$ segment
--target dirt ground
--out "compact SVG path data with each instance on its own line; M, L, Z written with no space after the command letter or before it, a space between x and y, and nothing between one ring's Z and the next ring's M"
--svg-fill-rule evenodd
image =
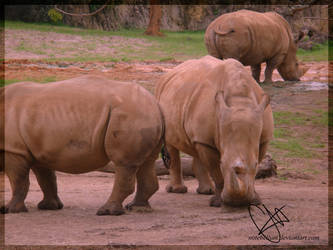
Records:
M37 204L43 197L33 173L30 177L30 190L26 199L29 213L5 214L5 245L12 245L212 245L239 245L274 244L258 236L258 230L252 220L247 208L208 207L210 196L196 194L197 181L193 178L187 177L184 184L188 187L188 193L184 194L168 193L164 190L170 176L159 176L160 189L150 200L153 211L149 213L129 212L121 216L96 216L97 210L106 200L110 194L114 179L113 174L101 172L93 172L79 175L57 173L59 194L65 207L60 211L41 211L36 208ZM286 166L278 165L278 169L284 169L284 173L290 176L286 179L275 177L256 181L256 189L265 205L273 214L275 209L285 206L281 211L290 221L278 225L282 240L277 244L328 245L328 149L327 145L322 149L317 149L321 156L314 159L308 159L320 170L318 174L297 175L289 172ZM111 79L131 81L141 84L151 91L154 91L154 82L164 73L176 66L180 62L88 63L69 63L57 62L50 64L26 60L16 60L8 58L4 66L6 79L43 79L50 77L60 80L86 74L99 74ZM321 109L327 111L327 87L329 67L327 63L307 63L311 68L302 79L308 85L276 83L263 88L271 95L273 110L311 111L313 109ZM251 214L260 229L269 219L269 215L261 213L258 208L251 207ZM5 184L0 191L4 194L6 202L11 198L11 191L7 177L1 179ZM277 228L273 226L264 233L276 240L278 234ZM291 164L297 168L303 168L303 161L294 160ZM327 141L327 128L319 131L321 137ZM281 80L276 71L273 77L276 81ZM133 198L132 194L123 204L127 203ZM311 90L310 86L317 86L316 90ZM313 132L318 128L312 127ZM279 217L284 218L280 212Z

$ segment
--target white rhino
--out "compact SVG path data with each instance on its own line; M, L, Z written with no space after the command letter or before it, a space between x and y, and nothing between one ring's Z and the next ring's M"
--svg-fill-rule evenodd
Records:
M210 55L220 59L233 58L239 60L242 64L251 66L252 74L256 81L259 82L261 67L261 63L266 62L265 77L264 82L272 82L272 71L276 68L284 80L299 80L309 68L300 65L296 57L297 45L293 38L292 32L289 24L282 16L274 12L261 13L248 10L242 10L224 14L214 20L207 28L205 34L205 45Z
M209 193L211 185L210 175L215 183L215 193L210 202L210 206L220 206L222 201L229 205L244 205L261 202L255 190L254 182L257 169L266 152L269 142L273 135L273 118L268 96L247 71L243 65L234 59L220 60L210 56L206 56L200 59L186 61L164 75L159 80L155 94L164 113L166 128L166 144L171 159L170 170L171 180L167 188L167 192L186 192L187 188L183 184L179 152L179 150L194 157L193 170L199 181L198 193Z
M85 76L57 82L43 84L28 82L23 82L10 85L1 90L1 108L1 119L5 121L1 128L5 127L5 141L0 144L1 159L5 158L5 171L9 179L12 190L12 198L8 204L0 209L4 213L12 213L28 211L24 203L29 187L29 172L32 168L45 197L38 205L38 209L61 209L63 205L58 196L55 171L77 174L92 171L104 166L112 160L116 166L116 171L114 185L110 198L98 211L97 215L119 215L124 213L122 203L127 196L134 192L136 177L137 181L137 190L134 200L126 207L130 209L137 206L149 207L148 199L158 190L158 183L154 168L154 164L160 150L164 133L164 120L159 106L153 95L139 85L115 81L93 76ZM6 108L3 113L3 104Z

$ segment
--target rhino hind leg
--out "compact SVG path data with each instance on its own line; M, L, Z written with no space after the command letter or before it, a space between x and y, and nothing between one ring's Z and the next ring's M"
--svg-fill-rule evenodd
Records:
M154 163L158 156L159 150L143 164L139 168L136 174L137 188L135 196L133 200L128 204L126 206L127 209L139 212L151 212L152 210L148 201L151 196L158 190L159 186Z
M115 179L112 192L107 202L97 211L97 215L120 215L125 213L125 212L122 206L123 201L131 194L134 192L135 186L135 175L138 169L138 166L120 166L116 164L115 169Z
M196 142L195 147L201 162L205 165L208 170L209 173L213 180L215 185L214 196L213 195L210 201L210 206L219 207L221 206L222 202L221 195L224 183L224 181L220 167L219 162L219 154L210 148Z
M194 157L193 158L192 168L196 178L197 178L199 185L196 191L197 191L198 194L204 194L209 195L214 193L213 184L210 177L209 178L209 174L207 170L203 165L199 159L200 158Z
M170 145L167 145L167 149L169 153L171 160L169 172L170 172L170 179L171 177L170 183L166 186L166 190L167 192L176 193L186 193L188 188L184 185L183 180L181 165L180 155L179 154L179 150L174 147Z
M38 166L33 166L32 169L35 175L43 193L44 197L42 201L38 203L38 208L44 210L54 210L61 209L63 208L63 204L60 200L57 193L57 185L55 172L56 171L45 168Z
M251 65L251 69L253 78L259 83L260 81L261 65L262 64L259 64L255 65Z
M27 162L23 157L13 154L6 152L5 155L5 172L8 177L11 186L12 192L12 198L7 205L1 207L0 210L1 213L12 213L27 212L28 210L25 205L24 202L28 192L30 183L29 180L29 175L30 169Z

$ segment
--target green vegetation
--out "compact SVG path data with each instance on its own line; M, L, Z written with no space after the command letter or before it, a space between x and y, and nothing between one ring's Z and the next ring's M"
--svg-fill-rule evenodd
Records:
M316 155L314 153L302 146L300 141L302 141L301 139L297 138L292 138L284 141L280 140L273 140L270 145L277 149L285 151L284 156L285 157L291 157L306 158L310 158Z
M0 87L3 87L10 84L18 82L26 81L30 81L34 82L43 83L53 82L58 80L56 76L46 76L42 78L37 78L27 77L23 79L1 79L0 77Z
M311 50L298 49L297 54L298 59L302 61L328 61L326 60L332 61L333 59L333 45L333 41L328 41L323 44L315 44Z
M117 46L109 45L109 48L114 47L117 51L117 55L111 56L119 61L123 59L128 61L135 60L158 60L163 61L167 58L178 60L186 60L192 58L197 58L206 55L207 51L204 44L204 31L185 31L181 32L161 31L166 35L163 37L153 37L144 35L144 30L140 29L122 29L115 31L108 31L85 29L71 27L58 23L53 24L43 23L28 23L13 21L5 21L4 24L5 29L34 30L44 32L52 32L64 34L76 35L89 39L100 41L99 43L104 44L108 41L103 41L103 37L109 38L115 36L120 36L129 39L134 38L143 40L134 47L129 45L126 41L122 44ZM301 61L327 61L328 55L332 56L332 41L322 44L318 44L314 46L312 50L308 51L299 48L297 55ZM28 45L22 42L17 49L39 54L48 55L47 59L52 59L53 57L49 55L46 49L55 49L56 44L52 46L45 44L42 47L37 44ZM84 50L93 51L98 47L96 43L77 43L73 46L62 48L70 50ZM109 56L102 52L95 53L94 56L88 54L85 61L92 60L108 61ZM71 56L69 57L58 58L58 60L63 60L78 61L82 59L81 57ZM51 13L51 15L56 21L58 17ZM52 53L57 54L57 50Z
M320 109L315 109L308 113L287 111L277 111L273 112L275 126L274 131L274 139L270 142L270 146L269 150L278 165L284 166L288 172L292 172L299 173L299 171L317 175L318 171L309 159L314 158L320 158L325 157L321 151L328 147L327 142L327 138L323 138L322 135L323 131L327 130L328 124L328 112ZM304 169L292 169L296 161L301 162L302 165L307 167Z
M16 49L47 55L46 60L55 60L55 57L48 55L51 53L60 55L67 51L81 51L84 57L72 55L61 57L56 60L71 61L87 61L91 60L106 61L110 61L108 53L104 53L105 51L101 50L97 52L98 44L103 44L110 49L116 49L112 56L113 60L123 61L142 60L156 60L163 61L171 59L180 60L185 60L196 57L197 58L206 55L207 53L204 43L204 31L186 31L182 32L162 31L165 35L164 37L155 37L143 35L144 30L140 29L121 29L117 31L106 31L75 28L59 24L53 25L45 23L40 24L8 21L5 21L5 29L34 30L42 32L53 32L63 34L77 35L83 37L85 42L62 43L61 45L50 42L41 46L38 44L32 44L22 41ZM115 45L109 39L115 36L122 37L123 42ZM133 39L139 39L139 42ZM53 50L49 53L47 50ZM107 39L106 42L103 38Z
M274 121L275 125L301 125L328 126L328 113L327 111L319 110L315 110L316 115L308 115L303 113L297 112L283 111L279 111L273 112Z

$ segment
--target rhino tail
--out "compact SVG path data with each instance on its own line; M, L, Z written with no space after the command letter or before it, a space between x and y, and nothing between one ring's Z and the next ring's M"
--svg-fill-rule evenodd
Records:
M170 168L171 158L166 146L165 131L165 118L162 110L159 104L158 105L160 111L162 122L162 134L161 141L162 145L161 152L161 156L164 164L167 169L169 169Z

